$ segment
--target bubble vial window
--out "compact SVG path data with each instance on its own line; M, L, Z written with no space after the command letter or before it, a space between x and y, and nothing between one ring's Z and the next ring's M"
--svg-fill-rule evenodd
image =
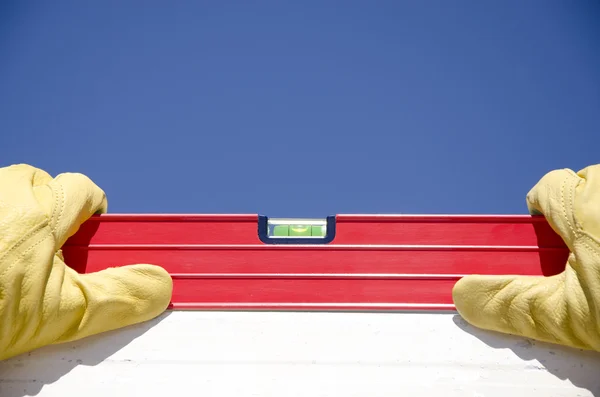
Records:
M320 219L268 219L268 229L269 237L282 238L325 238L327 231L327 221Z

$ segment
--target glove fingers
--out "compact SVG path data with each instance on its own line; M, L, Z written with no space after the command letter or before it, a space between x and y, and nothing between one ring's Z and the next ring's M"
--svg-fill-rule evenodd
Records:
M584 181L570 169L561 169L552 171L543 176L539 181L528 193L526 199L529 211L533 214L543 214L555 232L559 234L571 250L576 231L575 220L573 210L573 202L577 185Z
M9 186L9 189L0 189L0 202L4 205L8 205L15 208L31 208L35 207L37 203L34 195L29 193L32 187L51 182L53 178L44 171L26 164L18 164L0 168L0 180L2 180L4 185Z
M172 278L162 267L142 264L107 269L97 273L81 274L66 266L59 254L55 254L52 264L47 272L42 272L28 279L28 295L7 308L4 324L0 324L0 360L42 347L47 345L75 340L149 320L161 314L168 306L172 293Z
M577 194L578 204L575 208L574 212L574 216L582 233L586 233L593 239L600 244L600 189L593 186L600 186L600 165L586 167L576 174L583 180L578 185L575 192Z
M51 188L52 198L50 221L53 229L56 241L56 248L59 249L66 241L70 237L76 233L82 223L83 223L93 215L99 213L103 213L107 211L107 200L104 191L85 175L77 173L65 173L57 176L52 182L47 185ZM48 198L40 200L40 203L49 203Z
M57 321L62 327L60 336L56 342L61 342L78 339L88 336L149 320L161 314L169 305L172 293L172 280L167 271L158 266L142 264L111 268L96 273L86 274L79 274L70 268L66 268L66 274Z
M104 192L86 176L78 173L64 173L53 179L47 172L26 164L18 164L0 169L0 178L5 186L10 186L10 189L1 189L0 194L0 208L4 208L3 218L0 222L7 225L17 222L33 228L39 223L43 215L47 216L55 238L55 248L59 249L69 237L77 231L80 225L92 215L98 213L107 212L107 200Z

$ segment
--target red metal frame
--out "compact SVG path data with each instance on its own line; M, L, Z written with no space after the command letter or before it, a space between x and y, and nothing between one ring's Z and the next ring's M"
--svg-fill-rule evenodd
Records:
M434 215L336 215L336 238L328 245L266 245L259 240L257 232L258 215L95 215L67 243L63 250L67 263L80 272L94 272L110 267L138 263L152 263L165 267L175 280L171 309L312 310L454 310L450 291L457 280L465 274L499 274L550 275L560 273L564 268L568 254L567 248L543 217L520 215Z

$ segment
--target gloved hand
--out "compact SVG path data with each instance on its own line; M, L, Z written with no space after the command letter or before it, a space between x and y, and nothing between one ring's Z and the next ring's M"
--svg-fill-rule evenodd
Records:
M528 208L532 214L543 214L551 226L564 240L570 251L565 271L561 274L550 277L518 276L486 276L476 275L466 276L457 282L453 290L453 298L459 314L468 322L480 328L518 335L547 342L596 351L600 351L600 164L585 168L577 173L567 169L556 170L548 173L534 186L527 196Z
M168 273L160 267L149 265L136 265L110 269L94 274L79 274L65 264L60 250L65 241L78 230L79 226L93 214L107 211L107 202L104 192L84 175L68 173L53 178L45 172L28 165L16 165L0 169L0 360L51 344L70 341L151 319L165 310L171 300L172 280Z

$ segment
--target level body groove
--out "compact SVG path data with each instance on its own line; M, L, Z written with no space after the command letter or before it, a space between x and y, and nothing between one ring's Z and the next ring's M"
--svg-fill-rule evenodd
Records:
M457 280L468 274L515 274L537 276L549 276L560 273L564 268L568 254L565 244L543 217L524 215L336 215L335 220L335 237L328 244L265 244L258 236L259 215L154 215L113 214L91 217L65 245L63 251L67 264L82 273L91 273L112 267L138 263L150 263L164 267L172 276L174 284L171 308L183 310L453 310L451 291Z

